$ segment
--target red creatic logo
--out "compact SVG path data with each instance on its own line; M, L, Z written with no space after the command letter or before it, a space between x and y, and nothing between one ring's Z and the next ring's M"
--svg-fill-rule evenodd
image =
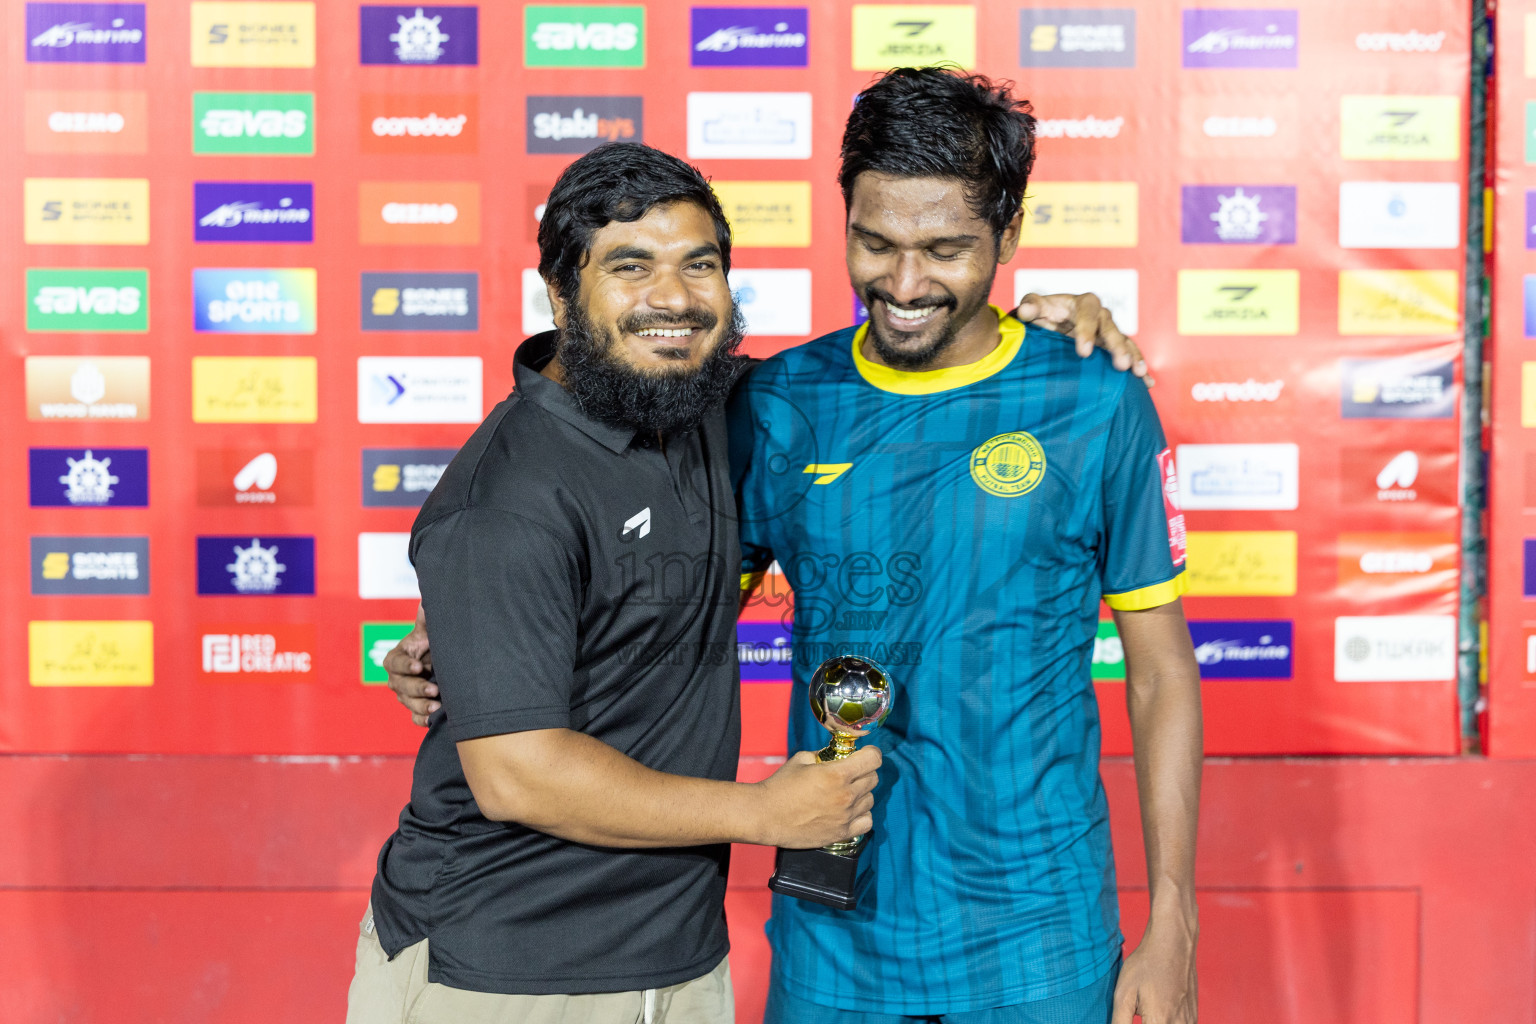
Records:
M1187 547L1185 522L1180 503L1176 467L1172 451L1165 447L1157 456L1162 482L1163 497L1168 525L1170 549L1174 566L1181 566L1185 563Z

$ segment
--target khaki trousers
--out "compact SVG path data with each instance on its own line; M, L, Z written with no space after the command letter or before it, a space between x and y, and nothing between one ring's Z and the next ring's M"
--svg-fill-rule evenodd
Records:
M725 958L710 973L688 982L664 988L629 992L565 995L511 995L463 990L428 981L428 939L407 947L391 962L378 941L370 907L361 924L354 976L348 994L347 1024L734 1024L734 998L728 962Z

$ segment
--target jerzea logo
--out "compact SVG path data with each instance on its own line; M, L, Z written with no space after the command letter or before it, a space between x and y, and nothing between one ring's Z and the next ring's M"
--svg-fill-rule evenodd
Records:
M193 153L201 155L314 155L314 93L193 92Z
M1344 181L1340 183L1339 244L1341 248L1419 248L1454 249L1461 245L1461 185L1455 182ZM1531 205L1528 192L1527 220L1530 225ZM1527 249L1533 246L1528 232Z
M525 28L525 66L532 68L551 67L580 68L640 68L645 66L645 6L528 5L524 8Z
M1290 679L1293 673L1293 623L1288 620L1247 620L1197 621L1188 623L1201 679Z
M315 67L316 38L315 4L306 0L273 0L221 2L197 0L191 4L192 62L193 67L308 68Z
M26 330L33 331L145 332L148 328L147 270L74 270L29 268L26 272L27 309Z
M358 535L358 597L365 599L420 599L420 594L414 569L409 557L410 534L406 532L374 533L365 532Z
M478 273L377 273L363 272L361 286L361 328L366 331L472 331L478 329Z
M150 361L148 357L82 357L28 356L25 363L26 395L29 421L68 420L149 420Z
M314 479L312 451L304 449L228 448L222 449L199 449L196 454L197 484L197 504L202 507L243 507L247 506L306 507L313 505Z
M313 624L284 624L255 625L248 623L203 625L199 628L200 644L200 663L198 677L202 682L224 682L244 678L266 682L306 682L312 678L316 631Z
M930 65L943 62L971 68L976 63L976 9L971 6L943 5L855 5L852 9L853 44L853 69L885 71L893 67Z
M146 448L110 448L94 447L89 449L67 448L29 448L29 504L33 507L146 507L148 503L148 457Z
M1129 68L1136 66L1136 10L1127 8L1089 9L1085 8L1047 9L1027 9L1020 10L1020 64L1025 67L1063 68L1072 67L1110 67Z
M477 423L483 418L482 361L479 357L358 357L358 420L362 423Z
M811 114L812 98L810 93L701 93L687 94L687 153L690 158L787 159L808 159L811 155Z
M1454 416L1456 401L1453 362L1420 356L1381 359L1341 359L1341 416L1345 418L1412 419L1445 419Z
M1343 95L1341 99L1341 155L1344 160L1446 161L1459 159L1461 134L1459 124L1460 97L1436 95Z
M1134 182L1080 182L1043 181L1031 183L1019 245L1026 247L1135 247L1138 239L1138 185Z
M413 628L414 622L366 622L361 624L361 681L365 684L380 684L388 682L388 674L383 665L384 658Z
M366 449L362 450L362 504L366 507L420 507L435 486L455 453L455 449Z
M153 622L147 621L105 621L99 620L53 621L28 621L29 684L33 686L146 686L154 684Z
M315 357L194 357L192 363L192 416L194 422L255 423L314 423L317 417L317 363Z
M421 153L438 155L473 154L478 151L479 118L478 97L473 94L370 94L361 95L359 110L360 148L363 152L384 154Z
M586 152L605 142L620 141L643 142L643 100L637 96L529 96L525 98L526 121L526 151L530 154L578 154Z
M1299 447L1292 443L1273 444L1182 444L1177 446L1178 475L1182 482L1181 495L1183 508L1190 510L1290 510L1298 507Z
M803 67L808 65L808 12L806 8L764 7L693 7L691 11L690 49L692 66L783 67Z
M149 243L149 184L147 179L27 178L24 182L24 239L27 244L61 244L144 245Z
M25 148L28 153L144 153L147 148L147 96L140 90L110 91L106 90L76 91L26 90L24 97L24 126Z
M284 183L250 182L246 183L198 182L194 184L194 240L200 242L313 242L313 186L309 183Z
M149 545L147 537L34 536L30 538L31 562L31 592L35 595L144 595L150 592L149 569Z
M1398 334L1433 335L1457 333L1460 329L1459 307L1460 303L1459 273L1451 270L1435 271L1363 270L1339 272L1339 333L1347 335L1383 335Z
M1295 9L1184 9L1183 14L1183 66L1187 68L1296 68L1298 48L1298 15Z
M75 63L145 63L145 3L26 3L27 62Z
M1284 335L1297 333L1299 321L1299 272L1294 270L1235 270L1180 270L1178 274L1178 332L1187 335Z
M1181 188L1182 240L1185 244L1294 244L1296 229L1296 188L1288 185L1242 185L1220 186L1186 185Z
M255 268L193 270L195 330L222 333L263 334L313 334L316 330L316 270L308 268L260 269Z
M379 6L365 5L360 8L360 60L363 65L478 65L478 8L470 6Z
M196 538L197 590L198 595L236 595L240 596L311 595L315 594L314 555L314 538L307 536L243 536L200 536Z

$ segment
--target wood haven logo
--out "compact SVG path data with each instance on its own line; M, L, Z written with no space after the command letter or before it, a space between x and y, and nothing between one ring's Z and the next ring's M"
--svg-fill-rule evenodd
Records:
M148 686L154 683L154 658L153 623L149 621L48 620L28 622L29 684L38 687L103 686Z
M150 359L144 356L90 357L58 356L27 356L25 364L26 392L28 419L34 421L85 420L145 421L149 420Z
M360 242L364 244L402 245L474 245L480 242L480 184L476 182L361 182L359 186L359 210Z
M976 10L974 6L948 5L873 5L855 4L852 9L853 46L851 59L855 71L883 71L902 66L921 66L948 63L970 68L976 64Z

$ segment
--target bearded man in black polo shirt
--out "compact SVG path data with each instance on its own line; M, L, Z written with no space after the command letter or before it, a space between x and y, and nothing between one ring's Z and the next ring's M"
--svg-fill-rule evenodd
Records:
M739 371L742 326L728 287L730 228L710 187L691 166L646 146L621 144L599 148L570 165L551 192L539 233L540 272L549 285L559 331L530 338L515 353L515 392L496 407L453 460L416 520L411 539L442 707L418 752L410 801L381 853L349 998L351 1024L463 1021L728 1024L734 1020L723 903L730 842L812 848L867 832L880 752L871 746L842 762L823 764L801 752L761 784L734 783L739 750L739 678L735 654L740 562L722 404Z

